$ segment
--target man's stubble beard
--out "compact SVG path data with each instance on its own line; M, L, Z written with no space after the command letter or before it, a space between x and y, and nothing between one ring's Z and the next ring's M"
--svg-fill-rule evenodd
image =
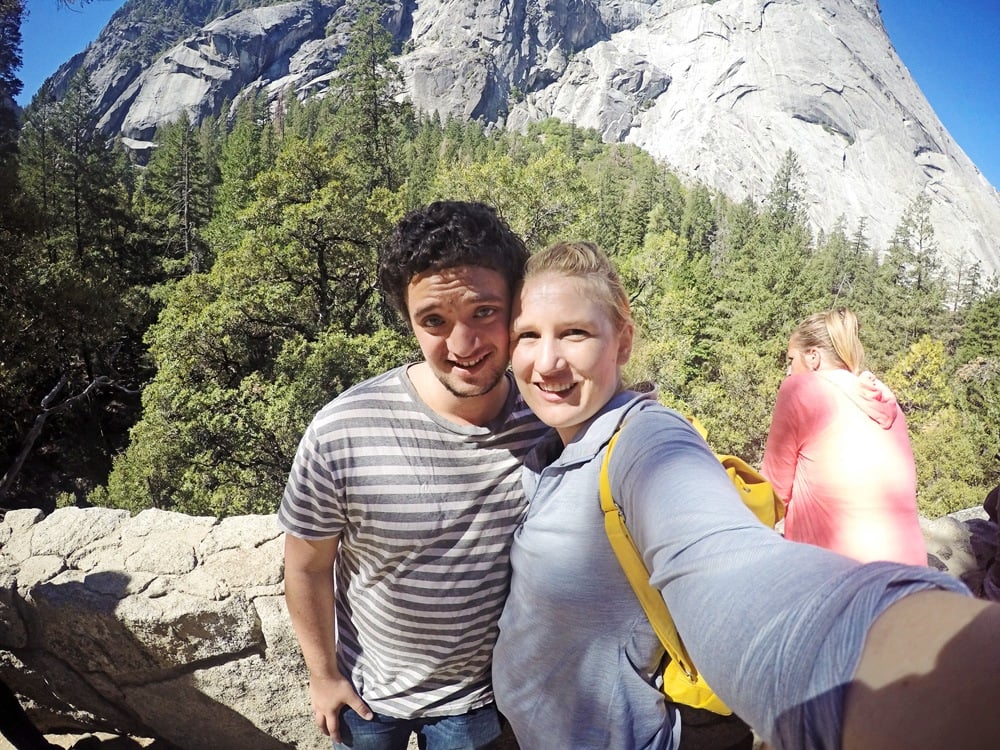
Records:
M463 392L458 390L450 383L450 378L445 375L438 375L439 382L454 396L458 398L474 398L484 396L492 392L501 382L505 375L506 367L495 372L493 377L488 386L475 392Z

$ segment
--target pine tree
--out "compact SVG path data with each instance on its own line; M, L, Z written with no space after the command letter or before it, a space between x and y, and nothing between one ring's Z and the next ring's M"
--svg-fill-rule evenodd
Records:
M438 172L441 161L441 154L444 136L439 117L436 113L432 117L422 119L414 137L408 144L408 174L406 178L406 204L409 209L427 203L427 197Z
M703 184L697 183L686 192L680 226L680 233L688 242L691 253L707 254L715 237L717 227L714 209L710 192Z
M17 220L13 210L14 198L17 188L16 176L17 170L16 164L18 121L15 105L15 98L21 91L22 85L16 74L21 64L21 41L20 28L24 9L23 0L0 0L0 228L9 227Z
M398 167L402 160L401 146L403 135L413 128L412 112L408 104L396 101L403 88L402 72L393 60L393 38L381 23L382 7L371 0L358 0L358 17L352 25L346 50L337 67L337 75L332 85L337 106L338 126L335 137L343 139L356 154L367 175L368 190L380 185L392 191L399 187L403 177Z
M94 494L94 501L132 508L139 502L191 512L221 514L274 511L295 444L311 414L340 389L399 362L405 347L395 331L382 331L374 278L379 244L402 209L398 197L379 188L368 193L365 175L346 148L334 153L324 140L286 136L273 166L259 173L250 184L251 200L238 214L245 230L234 246L222 248L210 270L188 275L174 285L162 314L146 336L159 371L144 393L144 417L133 431L128 451L117 460L106 490Z
M962 330L957 356L958 361L965 363L980 357L1000 359L1000 292L995 292L978 300L968 309Z
M204 230L204 238L215 254L220 254L237 246L243 234L240 215L254 198L254 179L273 163L276 146L266 99L262 96L245 98L237 109L231 132L222 135L217 158L218 175L211 218Z
M116 253L115 245L121 243L123 228L128 222L126 208L129 179L122 149L97 130L93 109L95 94L87 74L82 71L71 81L63 100L53 101L49 90L43 87L29 106L21 146L22 189L39 214L51 260L73 256L77 262L91 262L97 255L109 260Z
M185 113L178 121L161 128L156 135L156 146L143 175L137 197L138 210L149 246L159 248L153 253L167 264L164 270L167 277L176 277L185 273L205 270L211 262L202 230L209 219L211 200L210 179L198 134Z
M58 461L63 488L84 488L102 473L128 430L136 382L146 377L143 360L142 330L147 313L145 293L134 286L132 256L127 241L132 227L128 207L130 181L121 149L93 129L92 94L85 76L73 80L63 101L53 101L45 87L30 105L18 149L24 214L33 218L16 247L17 284L6 304L15 325L10 332L4 398L17 397L7 449L10 460L0 494L17 491L52 503L50 482L51 468L38 469L33 458L41 446Z
M884 335L895 341L896 351L900 351L915 343L925 335L943 336L947 328L947 312L945 304L947 288L938 256L938 248L929 214L930 203L926 196L920 195L910 203L896 228L884 258L879 266L876 293L886 313Z
M804 196L800 184L804 176L796 154L790 148L785 154L773 179L770 190L765 199L765 215L775 231L783 231L804 221Z

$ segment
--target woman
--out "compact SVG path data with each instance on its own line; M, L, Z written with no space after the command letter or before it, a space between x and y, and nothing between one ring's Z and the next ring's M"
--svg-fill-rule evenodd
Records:
M865 354L858 336L858 321L851 311L841 308L808 316L791 334L787 352L788 376L779 389L761 470L786 504L785 535L788 539L825 547L864 562L886 560L926 566L927 556L917 512L915 467L904 416L891 390L863 368Z
M964 706L990 714L966 733L991 738L989 745L959 734L965 729L943 716L952 746L990 747L1000 735L992 704L1000 672L1000 643L991 635L1000 624L1000 606L983 613L983 602L934 589L968 592L956 579L929 569L885 563L869 567L816 547L791 543L756 521L743 504L708 446L681 415L622 387L621 366L629 359L633 328L624 291L606 258L592 244L560 244L532 257L513 310L511 367L526 401L554 431L529 455L522 473L530 509L513 543L511 589L501 620L492 673L498 707L509 720L522 750L674 750L681 740L677 711L653 684L663 653L606 539L598 497L598 475L609 438L622 427L609 467L611 486L649 570L651 584L661 591L695 664L727 704L775 748L844 748L934 747L943 740L937 724L927 727L928 716L941 721L941 711L912 710L922 702L933 703L941 684L902 679L910 671L897 649L936 653L956 630L974 621L981 636L972 655L965 650L931 665L944 670L989 666L973 689L958 684ZM939 616L945 619L938 642L903 630ZM853 673L860 686L848 691Z

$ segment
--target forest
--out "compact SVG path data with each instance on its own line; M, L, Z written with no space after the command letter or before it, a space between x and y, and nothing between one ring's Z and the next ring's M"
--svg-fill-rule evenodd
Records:
M100 505L136 511L152 507L215 516L275 512L298 439L315 411L349 385L420 355L411 337L381 298L374 278L379 253L394 223L409 209L440 198L481 200L495 206L534 251L558 239L594 240L613 257L630 290L640 337L628 376L657 383L662 402L700 418L714 447L759 465L791 328L807 314L839 304L856 310L870 368L895 391L906 414L916 459L921 514L932 517L979 504L1000 476L1000 284L936 240L926 197L916 192L886 247L871 247L863 227L840 223L814 235L806 224L803 180L794 151L775 155L768 194L738 202L679 176L633 146L602 143L597 133L550 120L517 134L413 111L404 101L391 38L372 7L362 11L328 95L301 102L290 92L275 104L246 98L225 115L195 125L184 119L162 128L146 161L94 127L94 91L83 73L58 100L44 86L21 115L0 106L0 236L6 254L0 289L0 509ZM17 94L19 0L0 0L0 93Z

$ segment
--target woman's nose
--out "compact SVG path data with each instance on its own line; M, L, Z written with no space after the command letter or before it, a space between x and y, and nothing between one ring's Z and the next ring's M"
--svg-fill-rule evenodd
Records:
M541 373L550 373L561 369L565 367L566 363L559 344L556 340L552 339L547 340L543 339L539 348L536 360L536 369Z

